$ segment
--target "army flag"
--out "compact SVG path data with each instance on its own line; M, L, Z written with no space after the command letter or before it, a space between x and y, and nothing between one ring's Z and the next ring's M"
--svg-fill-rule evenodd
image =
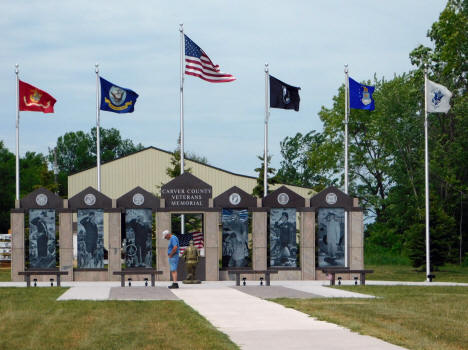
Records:
M19 111L33 111L47 113L54 113L54 104L56 103L56 99L46 92L20 80L18 80L19 84Z
M116 113L132 113L134 110L134 106L136 102L139 95L133 91L129 89L123 88L112 83L106 80L99 76L100 80L101 92L101 97L100 110L113 112Z
M270 107L274 108L289 109L294 109L295 111L299 111L300 98L299 93L300 87L295 87L287 84L270 75L269 74L270 96Z
M450 100L452 96L452 92L448 90L445 86L431 81L428 78L426 84L426 90L427 112L443 113L447 113L450 108Z
M373 110L375 109L373 95L375 88L374 86L370 86L359 83L350 77L349 78L349 97L350 105L349 107L354 109Z

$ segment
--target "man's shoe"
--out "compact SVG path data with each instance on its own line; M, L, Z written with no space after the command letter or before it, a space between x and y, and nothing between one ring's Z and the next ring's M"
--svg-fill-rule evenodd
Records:
M178 289L179 288L178 283L171 283L173 284L167 287L170 289Z

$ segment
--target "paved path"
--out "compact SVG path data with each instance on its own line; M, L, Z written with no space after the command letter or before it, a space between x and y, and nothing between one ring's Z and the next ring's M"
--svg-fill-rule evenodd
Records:
M355 350L397 350L402 348L369 336L363 336L331 323L317 320L305 314L264 299L280 297L305 298L327 297L336 298L372 298L373 296L346 291L338 288L327 288L329 281L272 281L272 287L261 287L253 283L246 286L234 287L232 281L220 281L216 282L205 282L200 285L183 285L177 290L167 290L168 282L156 282L156 288L144 287L144 282L133 282L132 287L120 288L118 282L64 282L63 287L72 287L57 299L59 300L174 300L181 299L210 321L213 325L226 334L243 349L309 349L332 350L344 349ZM416 282L402 282L368 281L369 285L455 286L468 286L466 283ZM24 287L26 283L1 282L0 287ZM44 288L51 285L46 282L41 282L37 285Z
M210 321L213 325L226 334L243 349L310 349L333 350L343 349L352 350L395 350L404 348L393 345L372 337L360 335L349 330L331 323L316 320L305 314L272 302L258 298L233 288L205 288L201 289L189 288L181 288L172 292Z

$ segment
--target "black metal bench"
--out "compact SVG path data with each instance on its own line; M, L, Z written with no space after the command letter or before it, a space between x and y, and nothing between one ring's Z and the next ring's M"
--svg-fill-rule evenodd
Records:
M61 285L61 281L60 276L64 275L68 275L68 271L61 271L57 269L29 269L31 270L22 271L18 272L18 275L24 275L26 279L27 288L28 287L30 287L31 282L30 280L32 275L36 276L41 275L45 275L56 276L57 284L58 287L62 286Z
M120 275L121 277L121 287L125 287L125 276L128 275L151 275L151 286L154 287L155 285L155 275L158 274L158 275L163 273L163 271L159 271L154 269L142 268L126 268L128 269L123 269L120 271L115 271L114 270L113 275Z
M360 277L361 285L365 285L365 277L366 273L373 273L374 271L375 270L356 269L336 268L325 268L327 269L322 269L322 272L331 275L330 284L331 285L335 285L335 278L336 274L348 273L353 274L360 274Z
M278 270L253 270L249 269L239 270L235 269L237 270L231 270L227 272L230 274L236 274L236 286L240 286L240 275L243 274L264 274L265 276L266 286L270 286L270 274L274 274L278 273Z

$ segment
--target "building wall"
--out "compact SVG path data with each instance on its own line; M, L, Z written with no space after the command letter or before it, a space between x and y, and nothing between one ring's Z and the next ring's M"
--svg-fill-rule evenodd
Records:
M166 174L166 170L170 165L171 153L154 148L149 148L139 152L101 165L101 187L102 193L114 199L119 197L136 187L140 186L150 192L159 195L159 187L172 179ZM209 184L213 187L213 198L217 196L233 186L237 186L250 194L256 184L256 178L240 175L188 160L186 160L186 166L192 169L192 174ZM97 169L95 167L69 176L68 181L68 193L69 199L89 186L97 187ZM296 186L285 185L289 188L305 198L310 198L313 194L312 190ZM277 189L281 184L271 187Z

